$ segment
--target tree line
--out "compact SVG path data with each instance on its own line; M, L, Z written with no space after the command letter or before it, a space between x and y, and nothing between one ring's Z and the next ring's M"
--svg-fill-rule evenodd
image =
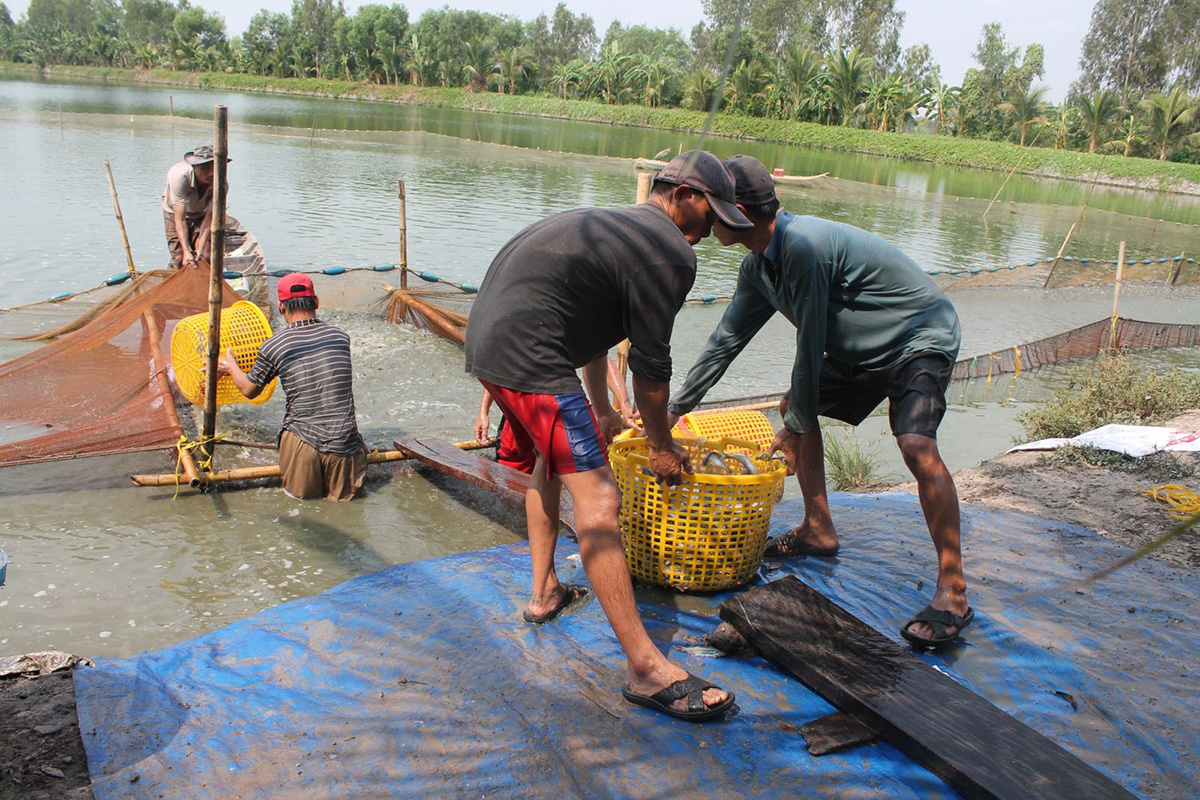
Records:
M367 4L347 15L340 0L294 0L290 14L260 10L241 35L228 37L222 17L184 0L34 0L18 22L0 1L0 59L17 62L171 69L461 88L471 92L539 94L604 103L706 109L716 106L723 113L903 132L917 132L1200 163L1200 0L1098 0L1080 52L1081 75L1063 104L1046 101L1042 45L1015 46L996 22L984 26L973 54L976 63L957 84L946 83L927 43L901 50L898 40L905 16L893 0L703 0L705 18L685 36L680 30L613 24L600 37L590 16L573 13L564 3L532 20L448 7L428 11L412 22L404 5Z

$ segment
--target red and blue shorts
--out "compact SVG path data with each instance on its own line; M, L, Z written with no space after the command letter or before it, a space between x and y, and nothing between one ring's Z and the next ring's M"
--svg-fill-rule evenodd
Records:
M545 459L548 477L592 470L607 465L606 450L588 400L583 393L551 394L526 393L480 380L504 414L513 442L513 448L507 448L506 461L527 464L538 453Z

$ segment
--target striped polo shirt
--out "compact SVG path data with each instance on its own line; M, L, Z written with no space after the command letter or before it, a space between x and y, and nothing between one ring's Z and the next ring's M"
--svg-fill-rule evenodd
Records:
M286 396L286 411L282 429L289 431L320 452L335 455L352 455L364 445L358 430L352 388L352 369L349 335L339 328L316 319L294 321L283 331L272 336L261 346L254 365L247 377L258 386L265 386L278 375Z

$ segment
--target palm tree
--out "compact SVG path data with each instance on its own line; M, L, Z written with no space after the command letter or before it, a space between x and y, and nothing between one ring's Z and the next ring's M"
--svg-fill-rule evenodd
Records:
M781 68L778 78L778 83L791 107L791 116L801 115L803 110L812 110L812 98L819 93L824 79L821 58L812 48L792 43L785 50Z
M707 66L699 65L684 78L684 90L683 107L692 109L705 110L710 106L717 88L718 79Z
M1082 96L1075 102L1080 112L1085 129L1089 136L1089 153L1094 153L1097 148L1106 129L1113 116L1119 112L1121 104L1115 92L1105 89L1090 97Z
M1165 161L1175 146L1196 136L1180 136L1195 117L1195 101L1186 94L1181 84L1177 84L1167 95L1160 94L1144 99L1140 105L1149 115L1155 143L1160 145L1160 161Z
M642 54L635 59L635 64L629 72L629 80L641 82L643 89L643 100L647 106L654 107L662 103L666 85L672 74L672 61L659 46L651 52Z
M498 62L498 74L501 79L501 88L503 94L503 86L507 84L509 94L517 94L517 81L527 76L533 66L533 60L528 50L521 46L514 46L502 52Z
M746 114L761 115L766 99L767 94L771 87L770 76L760 61L756 59L749 62L743 60L734 70L730 76L728 87L729 91L729 109Z
M954 121L954 113L958 106L961 95L961 88L957 86L952 86L945 84L941 84L933 90L931 99L933 111L932 115L935 120L935 134L940 134L943 128L948 126Z
M1020 91L1011 96L1009 100L996 106L1001 110L1013 115L1014 119L1013 127L1019 132L1019 145L1024 147L1030 126L1035 122L1046 122L1043 114L1045 107L1044 96L1049 88L1045 86L1037 86L1025 91Z
M852 116L865 94L866 78L873 64L872 58L861 55L856 48L848 52L841 50L827 57L826 61L830 86L835 105L842 118L841 124L849 126Z
M490 80L490 76L497 71L494 40L490 38L473 40L464 44L463 55L464 63L462 69L469 81L468 91L479 91L485 88Z

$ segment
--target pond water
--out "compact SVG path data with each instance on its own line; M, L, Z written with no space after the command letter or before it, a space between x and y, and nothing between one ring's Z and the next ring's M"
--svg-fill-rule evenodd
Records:
M192 146L210 139L213 102L230 106L230 211L261 239L271 269L364 266L397 260L396 180L407 182L410 265L476 285L503 242L534 220L570 207L632 203L636 181L630 158L696 144L677 134L529 118L342 101L0 79L0 306L6 307L97 284L125 266L101 161L111 161L136 262L145 269L166 264L159 197L166 169ZM152 453L0 470L0 546L12 557L7 586L0 590L0 654L57 647L86 655L119 655L174 642L390 564L517 540L514 517L498 524L482 499L389 467L373 469L366 498L352 504L294 503L273 487L199 495L130 487L129 473L167 471L166 456ZM715 139L705 145L722 155L746 151L795 173L831 172L832 179L780 193L790 210L848 221L881 234L931 268L1007 265L1055 254L1087 195L1087 184L1014 178L985 221L982 216L1003 175ZM461 351L432 335L388 324L378 316L379 284L396 273L318 278L329 317L353 336L359 427L373 446L414 433L469 438L479 389L462 371ZM1103 318L1111 311L1111 286L1042 290L1016 270L1016 286L948 290L963 320L963 355L999 349ZM1121 239L1139 259L1200 250L1200 202L1188 196L1095 188L1068 253L1113 259ZM1020 429L1013 416L1062 382L1062 369L954 387L940 443L952 469L969 467L1005 448ZM713 399L775 392L787 384L794 348L791 327L777 319L754 341L714 391ZM1195 323L1195 288L1166 289L1159 281L1124 288L1121 313L1141 319ZM685 372L722 312L719 305L687 305L677 321L673 346L678 372ZM710 240L697 247L700 265L694 296L731 293L742 251L724 250ZM238 439L272 440L282 415L282 399L260 407L238 406L222 412L219 425ZM858 431L896 476L905 472L880 415ZM1152 364L1197 365L1194 353L1181 351L1150 358ZM226 466L252 462L254 452L221 449ZM0 360L27 351L29 344L1 341Z

